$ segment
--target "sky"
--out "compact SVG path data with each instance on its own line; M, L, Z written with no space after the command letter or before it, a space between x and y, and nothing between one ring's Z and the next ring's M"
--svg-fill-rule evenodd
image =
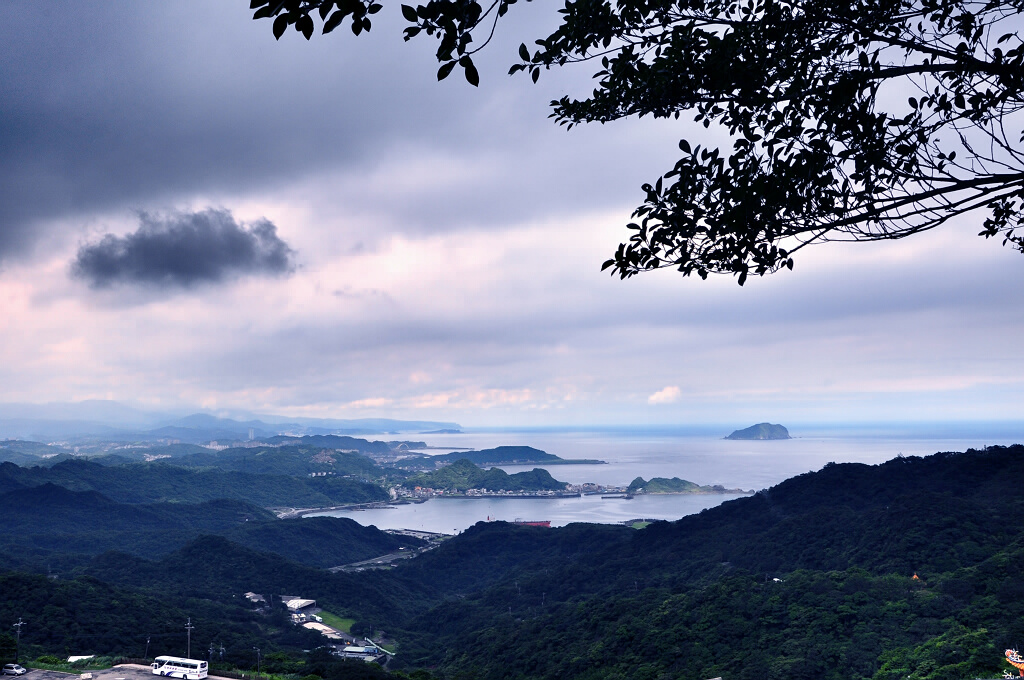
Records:
M557 18L546 3L517 4L479 60L479 89L454 76L438 84L431 39L402 42L399 3L386 3L369 34L355 38L346 29L308 41L291 31L275 42L268 21L252 22L247 2L42 2L0 5L0 365L1 402L38 403L109 399L147 409L199 409L332 418L385 417L455 421L467 426L859 422L1024 420L1024 255L978 237L981 216L964 216L933 232L894 243L822 245L799 252L794 270L737 285L733 278L686 279L666 270L621 281L599 270L621 240L633 209L644 200L640 186L672 168L679 139L719 146L726 137L686 121L631 120L564 130L549 119L549 101L567 93L582 97L591 89L592 64L543 73L539 83L506 74L519 44L547 34Z

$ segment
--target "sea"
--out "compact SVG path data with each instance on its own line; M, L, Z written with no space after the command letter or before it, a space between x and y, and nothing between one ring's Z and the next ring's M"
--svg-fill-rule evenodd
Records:
M543 466L557 480L575 484L591 482L606 486L626 486L637 477L677 477L702 485L720 485L728 489L755 491L773 486L793 476L821 469L827 462L878 464L899 456L924 456L943 451L955 451L1024 442L1024 429L1010 428L988 436L977 433L869 432L842 430L805 431L788 440L764 441L735 441L723 439L723 434L680 429L633 427L629 428L466 431L458 434L432 434L404 435L400 438L427 442L427 454L440 454L462 449L482 449L505 445L528 445L566 459L598 459L604 464L503 466L510 473ZM631 499L590 496L567 498L433 498L423 503L394 505L380 508L323 512L316 515L348 517L364 525L385 529L407 529L455 535L480 521L550 521L551 526L563 526L573 522L622 523L639 519L674 520L743 496L735 494L704 495L638 495Z

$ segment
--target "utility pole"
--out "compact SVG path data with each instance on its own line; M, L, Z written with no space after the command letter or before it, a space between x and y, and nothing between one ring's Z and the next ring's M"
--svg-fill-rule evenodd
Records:
M145 653L143 658L148 659L148 648L149 650L151 636L148 633L147 635L146 648Z
M195 628L191 623L189 616L185 627L187 632L187 651L186 658L191 658L190 649L190 643L191 631Z
M17 628L16 645L16 654L15 663L19 662L20 640L21 628L24 624L20 616L19 621L11 627Z
M256 653L257 657L257 678L261 677L260 676L260 656L261 652L259 648L257 647L253 647Z
M225 649L222 643L221 643L219 651L219 657L222 662L224 654L225 653Z

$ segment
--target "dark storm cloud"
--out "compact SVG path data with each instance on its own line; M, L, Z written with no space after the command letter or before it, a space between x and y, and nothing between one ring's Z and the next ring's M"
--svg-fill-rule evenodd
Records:
M281 275L294 271L293 250L277 236L275 225L264 219L247 227L236 222L229 211L209 209L196 213L178 213L163 217L140 214L140 229L123 237L107 234L99 242L81 246L72 267L73 275L86 281L94 288L105 288L120 284L189 287L199 284L218 282L241 275Z
M204 3L202 13L189 4L85 0L72 4L41 0L28 6L0 3L0 130L0 262L29 253L55 221L76 224L105 213L140 207L190 204L196 197L266 192L335 172L363 178L371 176L387 153L400 154L396 168L415 166L415 156L427 155L445 166L459 159L486 158L489 171L472 173L476 179L437 189L390 193L378 201L380 190L363 181L345 196L345 207L388 212L393 230L424 232L463 226L502 227L509 220L529 219L556 207L566 211L640 200L639 185L671 165L668 159L652 159L652 145L604 126L567 135L547 120L547 102L562 92L555 72L533 87L528 79L504 77L522 39L547 32L531 23L557 14L539 5L511 13L497 40L479 58L483 82L478 90L455 78L437 84L432 40L402 42L399 2L375 16L373 32L358 38L338 32L306 41L292 31L275 42L268 22L253 22L245 3ZM590 70L573 71L586 85ZM643 167L631 176L624 167Z
M193 6L91 1L73 5L44 2L22 10L0 5L0 102L0 257L0 261L30 250L51 220L148 205L174 205L182 195L261 190L331 167L356 162L402 125L399 115L381 116L379 111L402 112L402 100L432 83L399 83L397 57L381 56L371 41L274 39L268 24L253 22L245 4L205 4L201 13ZM361 56L357 48L378 53L375 62Z

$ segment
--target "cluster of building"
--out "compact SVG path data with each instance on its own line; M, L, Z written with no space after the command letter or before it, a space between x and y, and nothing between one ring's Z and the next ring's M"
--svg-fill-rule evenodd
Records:
M420 498L424 499L437 496L447 495L451 495L451 492L447 492L442 489L435 489L428 487L417 486L410 488L399 485L393 487L388 491L392 499L407 498Z
M621 486L606 486L593 483L584 483L582 484L571 484L567 487L569 491L575 494L585 495L602 494L618 494L627 492L627 487Z
M554 497L566 495L565 491L561 490L516 491L510 490L491 490L484 488L479 489L468 489L465 493L466 496L518 496Z
M537 491L509 490L492 490L485 488L472 488L465 491L457 491L417 486L411 488L400 486L396 486L389 489L392 500L403 499L425 499L442 496L495 497L561 497L569 495L575 495L579 492L569 493L563 490L541 490Z
M346 633L325 624L315 600L286 595L279 598L289 611L292 623L319 633L335 644L331 644L335 655L343 658L360 659L367 661L379 661L391 654L365 637L361 643ZM267 602L263 595L247 591L244 595L249 602L259 606L266 606Z

